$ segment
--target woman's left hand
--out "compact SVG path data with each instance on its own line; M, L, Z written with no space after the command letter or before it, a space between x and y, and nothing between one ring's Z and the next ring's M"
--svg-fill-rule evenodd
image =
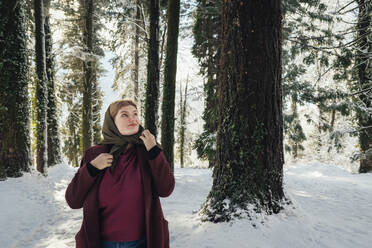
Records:
M146 130L144 130L139 138L143 141L145 146L147 150L148 151L152 149L156 144L155 136L152 134L150 132L147 128Z

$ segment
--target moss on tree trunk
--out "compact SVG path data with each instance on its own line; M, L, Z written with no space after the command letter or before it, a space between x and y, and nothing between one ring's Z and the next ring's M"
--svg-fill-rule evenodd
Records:
M241 216L244 212L249 215L251 207L257 212L279 213L284 196L282 185L284 157L282 141L283 137L281 67L281 0L265 0L263 1L224 1L223 5L222 48L220 64L219 91L219 120L218 125L216 163L213 173L213 185L207 200L202 209L203 219L215 222L228 221L237 216Z
M34 3L35 29L35 36L36 70L37 77L36 86L36 131L37 146L36 151L36 157L37 169L40 173L45 174L47 165L47 115L48 95L46 67L45 37L44 22L44 13L43 0L35 0Z
M7 0L5 1L0 1L0 83L1 87L0 94L0 179L4 179L6 176L11 177L16 177L21 176L23 171L29 171L31 165L30 142L30 104L28 90L28 70L26 40L25 11L25 0L13 1Z
M175 96L176 78L177 62L178 44L179 24L180 4L180 0L168 0L168 8L167 12L168 20L168 27L166 49L166 54L164 72L163 98L162 105L162 123L161 130L162 132L161 139L162 148L173 171L174 169L174 128L175 118L174 114L175 110Z
M150 35L148 43L148 53L147 76L146 90L145 109L145 127L155 136L157 136L157 131L156 124L158 117L157 111L158 113L159 98L158 100L159 92L159 10L159 0L150 0L149 8L150 16Z

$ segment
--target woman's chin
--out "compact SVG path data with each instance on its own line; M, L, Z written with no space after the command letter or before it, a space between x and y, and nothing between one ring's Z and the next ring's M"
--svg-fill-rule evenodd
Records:
M125 131L120 133L123 135L128 135L126 136L131 135L132 135L137 133L139 129L139 126L132 126L134 127L129 127L128 130Z

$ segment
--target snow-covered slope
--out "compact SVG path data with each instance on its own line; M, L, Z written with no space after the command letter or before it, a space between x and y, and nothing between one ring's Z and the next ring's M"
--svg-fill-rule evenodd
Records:
M165 215L169 222L171 248L204 248L211 247L215 248L236 247L276 247L280 248L295 247L343 247L347 248L366 247L371 247L372 239L372 174L352 174L335 166L317 163L306 164L288 165L285 169L285 190L288 197L292 200L293 204L286 207L284 211L277 215L262 217L264 224L260 224L260 220L256 221L256 228L247 220L237 220L232 223L202 223L195 213L204 201L212 185L211 170L207 169L184 169L176 168L176 185L175 190L171 196L162 200ZM64 190L76 171L64 163L49 170L47 179L35 173L27 174L20 178L12 178L0 182L0 198L2 203L0 207L0 248L16 247L23 248L40 247L57 248L74 247L74 235L80 229L82 210L70 210L64 199Z

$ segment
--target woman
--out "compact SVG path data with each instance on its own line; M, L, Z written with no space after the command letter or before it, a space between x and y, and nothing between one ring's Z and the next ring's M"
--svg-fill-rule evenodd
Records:
M75 237L77 248L105 248L116 247L165 248L169 247L169 238L168 223L164 218L159 198L169 196L173 191L175 182L172 172L164 154L151 133L140 126L136 104L129 100L119 100L111 104L106 112L102 131L104 139L100 145L96 145L86 150L83 156L80 167L66 190L65 198L69 206L74 209L83 208L83 218L82 227Z

